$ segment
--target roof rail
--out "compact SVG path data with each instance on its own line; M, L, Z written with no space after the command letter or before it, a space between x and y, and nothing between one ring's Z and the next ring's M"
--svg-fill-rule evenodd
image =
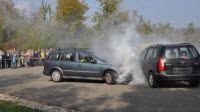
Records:
M189 43L179 43L182 44L191 44Z
M153 45L149 45L152 46L158 46L163 44L151 44Z
M88 48L71 48L67 49L58 49L58 51L69 50L91 50Z

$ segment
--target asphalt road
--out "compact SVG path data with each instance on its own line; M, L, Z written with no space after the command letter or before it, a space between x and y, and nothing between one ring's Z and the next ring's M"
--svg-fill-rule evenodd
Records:
M163 83L160 88L153 89L145 85L136 86L126 85L108 85L101 81L95 80L87 80L67 79L63 82L59 83L52 82L49 77L43 75L42 73L43 67L36 67L32 68L5 69L0 70L0 92L9 94L15 96L32 99L58 105L65 106L69 107L76 110L90 112L200 112L200 88L189 88L187 83L179 82L181 83Z

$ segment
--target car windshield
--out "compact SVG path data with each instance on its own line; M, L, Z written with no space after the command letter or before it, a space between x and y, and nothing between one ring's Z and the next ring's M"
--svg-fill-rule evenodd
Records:
M194 47L190 46L172 46L174 47L169 47L165 48L164 52L164 56L162 56L168 59L178 58L183 59L187 59L196 58L197 56L197 52Z

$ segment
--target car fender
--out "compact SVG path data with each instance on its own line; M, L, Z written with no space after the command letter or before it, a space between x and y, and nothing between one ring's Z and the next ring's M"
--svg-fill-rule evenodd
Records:
M64 76L64 73L62 69L58 67L54 67L54 69L53 67L50 73L54 70L59 70Z
M103 77L105 72L109 70L111 70L117 72L117 67L111 65L103 64L105 65L101 65L100 70L101 76Z

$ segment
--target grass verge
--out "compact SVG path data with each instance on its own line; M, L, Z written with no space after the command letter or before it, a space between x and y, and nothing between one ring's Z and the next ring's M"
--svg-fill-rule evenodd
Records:
M36 110L32 109L27 107L21 106L14 104L13 104L9 102L1 101L0 99L0 112L44 112L46 111Z

